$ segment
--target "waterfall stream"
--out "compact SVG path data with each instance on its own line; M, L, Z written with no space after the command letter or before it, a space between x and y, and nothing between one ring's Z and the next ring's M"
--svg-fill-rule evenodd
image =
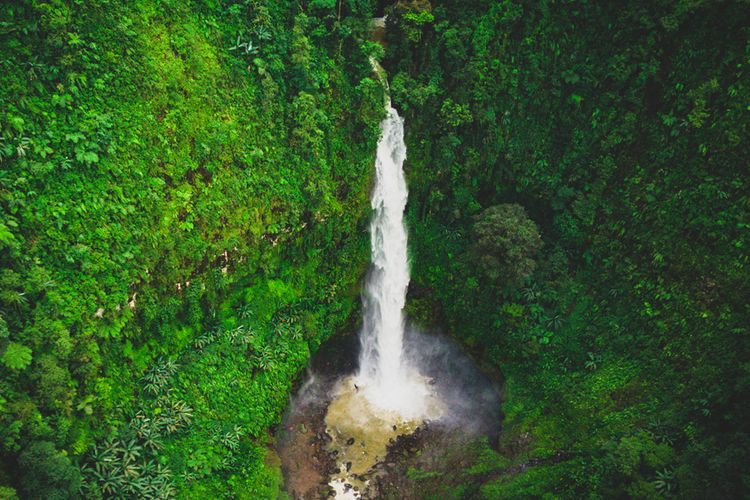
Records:
M370 226L371 242L371 267L365 284L363 330L361 334L362 349L360 357L359 381L374 393L397 389L403 377L402 355L404 327L403 309L410 279L407 250L407 234L403 219L408 193L402 166L406 156L403 121L395 109L389 106L387 114L381 125L382 134L377 148L376 169L376 180L371 203L374 213Z
M340 473L332 478L331 485L337 492L337 498L357 498L356 490L343 488L347 484L357 484L356 476L364 473L379 461L384 459L389 442L400 435L411 433L423 423L441 417L442 406L428 378L420 374L404 351L405 320L403 311L410 279L407 246L408 241L404 218L408 194L403 168L406 157L403 120L388 101L386 118L381 122L381 136L378 143L376 161L376 180L371 202L373 215L370 226L371 242L371 263L363 296L364 313L358 374L341 380L327 413L326 423L341 465Z
M429 394L425 381L409 364L404 355L404 308L407 290L410 279L407 246L407 231L403 220L408 194L403 168L406 157L403 120L389 103L387 107L387 115L381 124L381 137L378 144L376 162L376 181L372 196L371 204L374 211L370 226L371 240L371 266L365 284L363 328L361 334L360 370L357 376L357 386L362 388L365 396L371 403L381 409L394 411L403 418L416 418L426 415L426 399Z
M384 474L400 474L406 471L394 471L388 453L398 448L400 442L414 442L431 431L431 437L455 435L458 444L466 436L475 436L497 428L499 397L489 383L476 369L471 361L446 339L437 335L426 335L411 326L407 328L404 309L410 278L407 229L403 219L408 193L403 167L407 152L404 140L404 121L388 101L377 147L375 181L371 201L373 212L370 225L371 262L363 293L363 323L360 333L358 369L343 370L330 378L322 372L319 378L312 375L300 391L286 420L289 431L281 448L289 491L311 491L321 484L315 481L316 470L324 474L337 499L373 498ZM374 62L375 71L387 87L383 70ZM315 438L308 436L308 429L315 429Z

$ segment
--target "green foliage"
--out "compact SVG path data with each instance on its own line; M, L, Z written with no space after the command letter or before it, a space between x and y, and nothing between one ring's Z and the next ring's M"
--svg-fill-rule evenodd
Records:
M482 271L488 278L494 281L503 281L511 285L517 285L530 276L536 268L536 263L533 259L539 251L543 244L536 225L528 218L524 209L518 204L502 204L487 208L478 217L472 228L475 248Z
M629 2L625 5L541 2L441 0L428 9L434 19L415 32L403 15L417 10L401 1L389 19L388 44L383 64L391 71L393 101L404 114L407 126L410 243L412 252L412 282L421 318L439 318L485 363L502 371L504 378L504 421L499 450L506 465L478 480L483 496L491 498L729 497L748 496L748 474L737 464L747 462L749 407L747 402L748 314L748 178L738 168L750 161L742 139L750 130L750 115L741 93L749 87L746 7L738 2ZM524 217L491 216L481 225L482 207L524 206ZM518 235L534 235L536 225L543 241ZM510 260L506 249L519 251Z
M22 370L30 364L32 359L32 351L27 347L11 341L6 347L2 357L2 361L5 366L13 370Z
M335 8L337 4L337 0L311 0L310 5L311 8L330 9Z
M439 88L435 80L422 84L414 79L406 73L400 72L392 76L391 89L392 96L401 109L408 110L410 106L422 106L439 93Z
M0 487L0 499L7 500L17 500L18 498L17 494L15 489L8 487L2 486L4 487Z
M505 375L504 426L497 453L484 453L449 481L427 469L411 470L412 479L446 495L500 497L734 497L747 495L748 365L748 180L740 167L749 163L745 138L750 134L747 14L741 2L629 2L625 5L471 0L398 0L389 9L386 53L366 41L373 2L348 1L166 2L14 2L0 11L0 393L1 482L0 495L39 498L76 498L83 470L83 496L275 497L282 483L278 461L266 450L267 428L278 423L293 381L313 351L357 308L357 280L367 264L366 221L371 168L384 95L367 59L381 59L391 75L392 100L406 116L410 191L409 215L418 316L445 319L451 331Z
M468 105L462 104L454 103L451 98L447 98L443 103L440 109L440 117L448 127L455 128L472 121L472 116L471 111Z
M428 0L399 0L391 9L393 14L397 15L396 21L404 32L408 40L413 43L418 43L422 38L423 28L434 21L434 17L431 11L432 7Z
M78 469L65 454L55 449L54 443L46 441L36 441L29 444L19 457L19 463L23 471L22 489L29 498L44 498L54 500L61 500L73 497L77 494L81 479Z
M182 3L170 0L161 3L61 2L18 1L0 10L0 311L0 454L0 482L21 491L20 457L32 442L47 441L85 471L87 496L173 495L196 486L207 498L227 494L227 483L246 493L278 473L263 464L264 430L279 418L294 377L311 352L347 320L356 302L354 285L367 259L366 235L360 230L369 210L368 192L383 94L372 78L366 43L370 2L304 4L272 1ZM53 469L35 468L38 484L58 484ZM196 468L215 472L190 481L188 459L194 449ZM237 426L243 430L239 441L214 442L214 435L225 435ZM111 444L111 455L95 460ZM267 370L252 366L257 357ZM195 430L196 421L212 431ZM244 291L256 289L248 301Z

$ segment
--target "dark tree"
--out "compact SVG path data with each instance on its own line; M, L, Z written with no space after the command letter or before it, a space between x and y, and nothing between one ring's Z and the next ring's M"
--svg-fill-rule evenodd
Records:
M24 473L22 484L23 491L28 498L42 498L50 500L74 498L78 494L81 478L79 470L66 455L56 450L53 444L47 441L37 441L30 444L19 457L19 463Z
M474 248L484 275L494 282L508 286L516 286L523 282L536 268L534 257L543 245L537 226L527 215L523 207L517 204L500 204L486 209L479 215L473 229L476 242Z

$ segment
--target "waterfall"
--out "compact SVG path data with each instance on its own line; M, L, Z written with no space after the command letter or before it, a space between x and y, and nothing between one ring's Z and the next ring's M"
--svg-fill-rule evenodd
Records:
M366 489L369 481L360 477L386 458L389 444L399 436L410 434L426 422L442 418L445 409L432 383L416 369L413 356L407 356L404 347L405 322L404 309L410 277L406 230L404 215L408 194L403 168L406 157L403 120L386 99L386 116L380 124L381 134L377 147L375 184L371 201L373 213L370 225L371 247L371 263L363 293L363 326L360 334L361 348L358 374L340 380L336 386L325 416L326 432L333 438L329 448L336 452L339 470L331 476L330 486L335 490L337 499L361 499L358 489ZM374 60L374 68L387 90L386 74Z
M325 449L336 462L337 468L331 472L329 484L334 491L336 499L347 500L373 497L370 481L382 473L378 466L387 460L390 447L401 436L409 436L425 426L438 421L443 422L442 431L453 425L472 435L487 421L488 410L492 422L500 421L492 409L500 409L497 400L487 396L487 384L481 375L461 353L438 336L426 335L412 326L407 331L404 309L410 277L407 230L404 219L408 193L403 167L407 152L404 140L404 122L386 96L385 109L386 115L381 124L375 164L375 181L371 196L372 216L370 225L371 262L363 291L363 324L360 335L359 371L353 374L344 369L342 378L312 377L299 393L297 408L304 409L306 400L327 405L324 419L325 433L330 439ZM306 429L294 434L299 440L290 442L292 470L302 471L298 453L310 447ZM318 408L311 403L307 415L304 410L297 415L298 422L321 417ZM373 68L388 95L388 84L385 72L373 58ZM310 457L319 466L319 458L316 450ZM476 405L465 399L467 395L475 398Z
M407 247L407 232L404 221L404 214L408 193L403 168L406 152L404 140L404 121L387 101L387 115L381 123L381 136L378 143L376 161L376 180L371 202L374 213L370 224L371 244L371 266L367 276L363 299L364 313L361 341L360 368L356 381L363 389L367 398L375 405L383 409L395 411L401 416L411 418L425 416L428 392L424 379L410 365L403 352L404 325L403 310L410 278Z
M372 263L367 278L364 295L364 316L360 362L360 377L364 383L385 389L395 387L403 378L402 352L404 328L403 308L410 278L407 251L407 234L403 219L408 194L402 166L406 156L403 121L395 109L389 106L386 117L381 124L382 134L377 147L376 170L376 181L372 197L372 207L374 212L370 226Z
M325 434L330 440L325 449L336 462L328 483L337 500L354 500L376 497L382 471L377 465L386 463L393 444L402 436L409 436L435 422L441 422L438 434L454 427L462 437L484 432L484 428L493 429L498 421L499 401L488 388L490 384L459 350L437 335L426 335L411 325L407 331L404 308L410 279L407 229L404 219L408 193L403 167L407 154L404 138L404 121L390 103L386 73L373 58L373 69L386 90L385 117L381 122L375 162L375 181L371 196L372 218L370 224L371 262L363 291L363 324L360 335L359 371L328 382L321 376L321 401L327 405L324 418ZM308 445L294 446L298 443L311 443L309 437L300 435L299 440L291 443L294 470L301 470L297 453ZM305 418L319 418L319 412L313 406ZM304 402L307 388L302 388L299 399ZM317 451L310 458L319 463Z

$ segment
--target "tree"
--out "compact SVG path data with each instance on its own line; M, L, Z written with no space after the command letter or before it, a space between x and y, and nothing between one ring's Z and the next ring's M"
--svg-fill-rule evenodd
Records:
M465 104L461 104L454 102L450 97L443 102L440 111L440 116L445 126L449 128L455 128L467 123L470 123L473 119L469 106Z
M478 217L473 227L475 239L474 249L482 271L490 280L509 286L517 286L535 270L536 264L533 258L541 248L542 242L537 226L527 215L523 207L517 204L502 204L487 208Z
M20 454L19 463L24 473L22 480L22 488L28 498L44 498L50 500L72 498L76 497L81 481L80 472L67 456L56 450L53 444L47 441L37 441L32 443Z
M397 15L406 38L413 43L417 43L421 40L424 27L433 23L434 19L432 12L432 6L428 0L399 0L393 8L393 12Z

